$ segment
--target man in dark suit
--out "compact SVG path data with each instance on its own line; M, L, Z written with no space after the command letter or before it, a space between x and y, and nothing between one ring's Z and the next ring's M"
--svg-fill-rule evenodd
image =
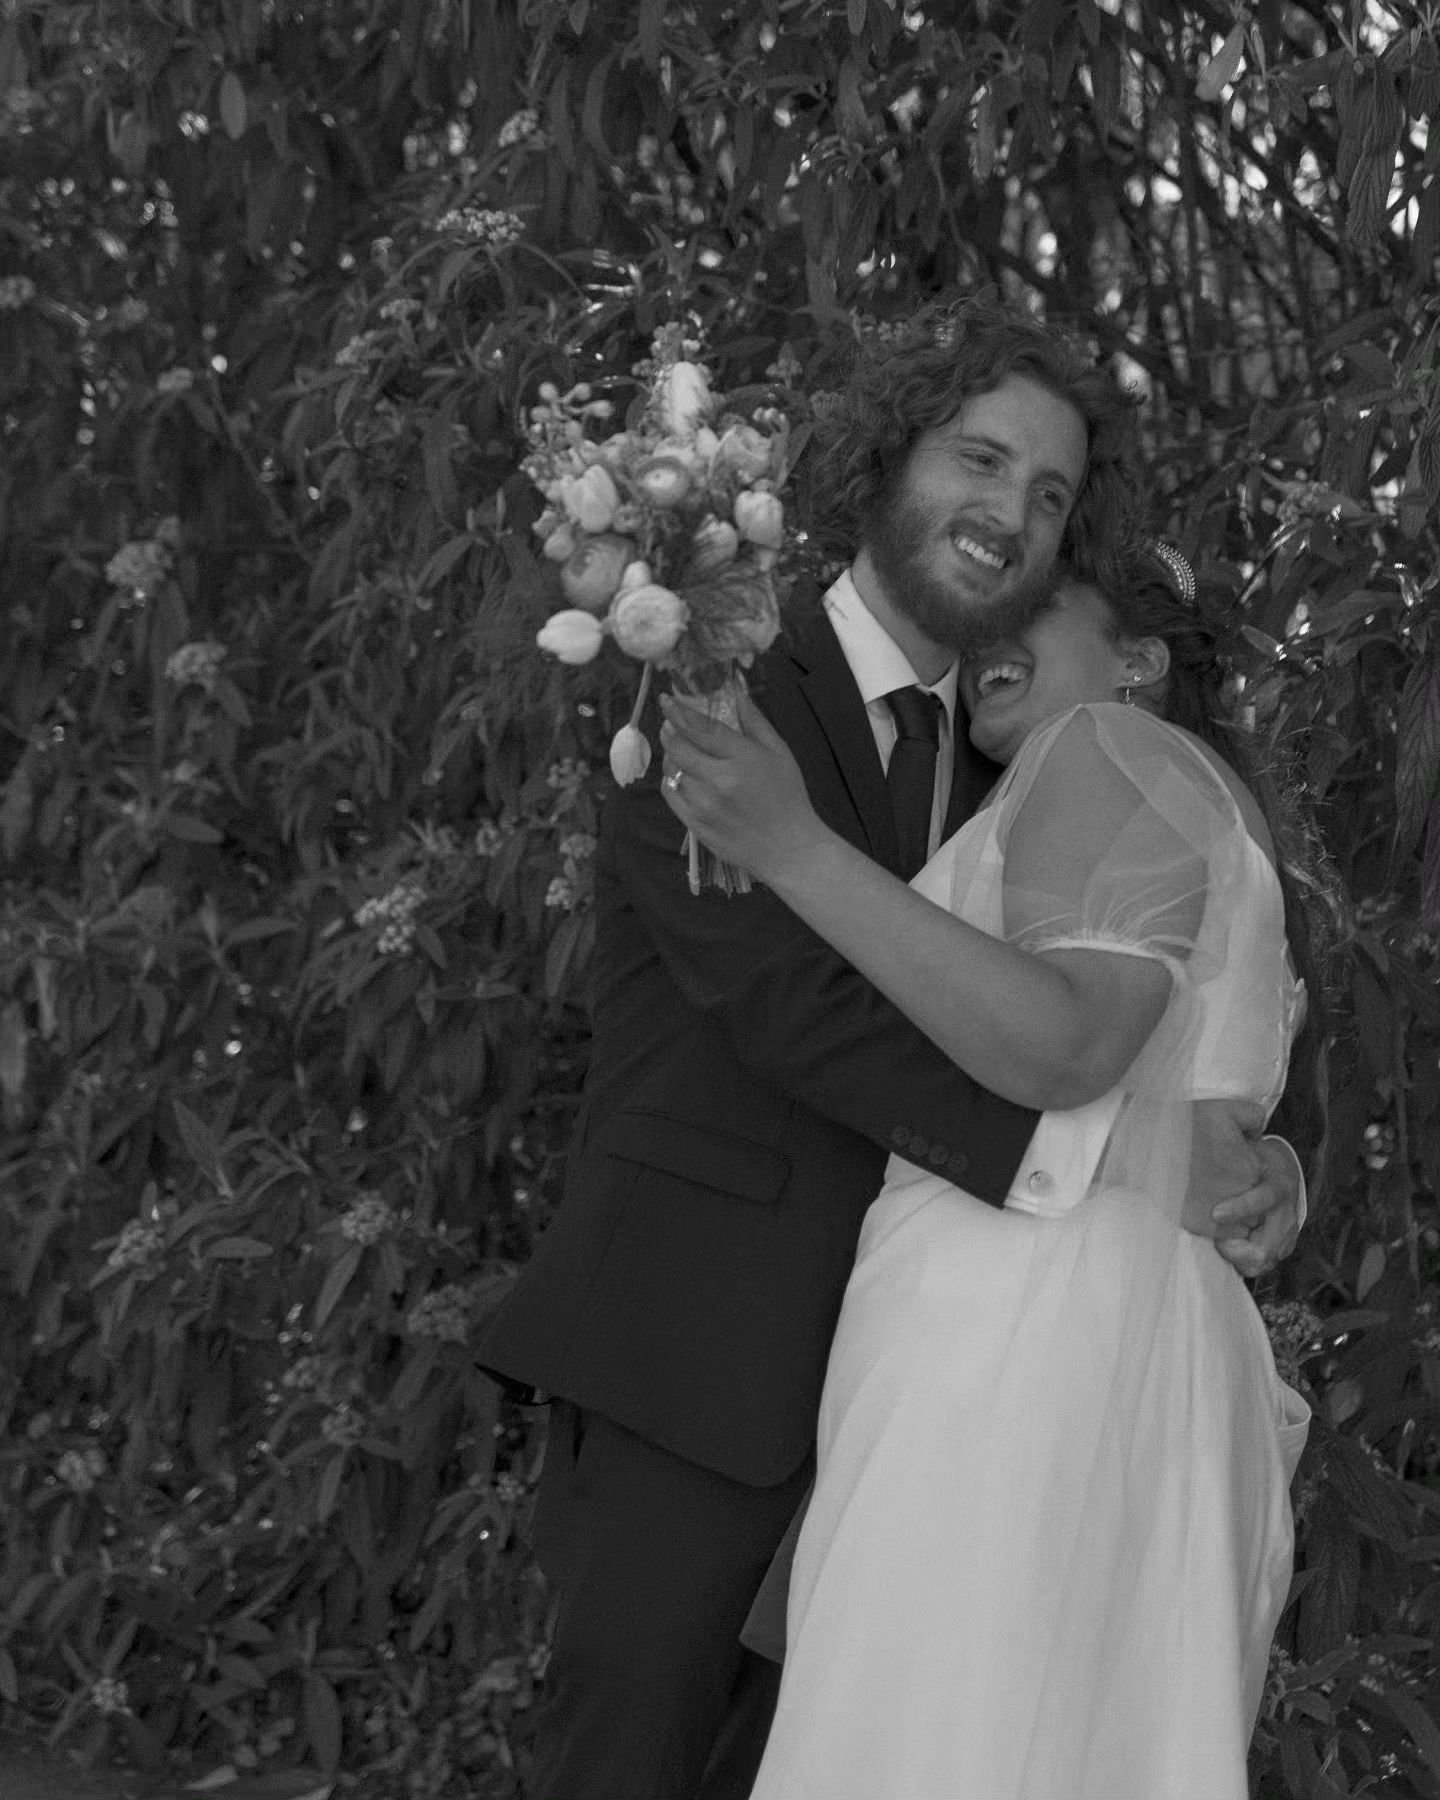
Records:
M688 893L678 825L657 791L658 772L607 803L597 859L594 1032L591 1069L560 1210L479 1348L484 1366L550 1397L553 1415L535 1526L538 1557L559 1596L558 1622L537 1731L530 1800L738 1800L749 1791L774 1699L776 1668L739 1644L749 1606L808 1483L824 1366L861 1222L892 1152L954 1178L957 1205L1005 1204L1037 1117L981 1089L769 894ZM955 656L1027 607L1058 554L1103 580L1108 547L1129 530L1139 488L1133 412L1119 390L1051 332L990 304L972 304L857 370L824 465L833 510L856 521L856 562L756 669L755 693L800 760L814 804L830 826L906 877L972 812L995 776L956 727ZM1248 1145L1222 1121L1209 1133L1214 1165L1201 1179L1207 1205L1228 1195L1261 1224L1229 1253L1249 1273L1294 1232L1297 1183L1286 1154Z

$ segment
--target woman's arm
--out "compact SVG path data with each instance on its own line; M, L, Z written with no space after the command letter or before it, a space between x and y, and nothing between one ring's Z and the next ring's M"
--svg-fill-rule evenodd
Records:
M673 702L666 705L666 768L681 784L664 790L671 808L721 856L745 866L866 976L957 1064L998 1095L1040 1109L1076 1107L1100 1096L1118 1080L1162 1017L1172 985L1168 968L1154 957L1080 948L1031 951L978 930L918 895L825 827L810 806L798 765L758 710L747 706L738 733ZM1083 890L1083 869L1074 868L1076 843L1100 855L1142 803L1124 778L1098 782L1091 771L1057 769L1055 782L1074 793L1049 792L1026 826L1027 800L1006 847L1007 885L1038 897L1007 904L1006 931L1016 937L1043 924L1049 932L1065 923L1049 896ZM1084 803L1084 830L1055 845L1052 867L1041 822Z

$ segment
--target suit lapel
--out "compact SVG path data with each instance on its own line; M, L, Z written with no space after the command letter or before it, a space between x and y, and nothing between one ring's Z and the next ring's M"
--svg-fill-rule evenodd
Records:
M788 620L785 638L767 660L775 659L793 683L806 737L813 742L816 726L829 752L865 837L864 847L874 859L893 871L899 867L899 849L888 794L870 723L851 672L827 617L818 606ZM770 683L770 696L780 701L776 683Z

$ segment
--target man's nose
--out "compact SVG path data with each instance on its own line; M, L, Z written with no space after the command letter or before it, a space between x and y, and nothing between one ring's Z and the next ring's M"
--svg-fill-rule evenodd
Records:
M1024 530L1027 517L1027 491L1024 483L1014 480L997 483L986 497L986 510L994 527L1008 535L1020 535Z

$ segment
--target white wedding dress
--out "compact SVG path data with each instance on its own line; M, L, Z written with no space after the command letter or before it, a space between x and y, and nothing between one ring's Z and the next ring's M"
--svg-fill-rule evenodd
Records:
M1267 1116L1279 1094L1303 996L1287 959L1279 884L1227 784L1192 739L1135 708L1078 707L1031 734L989 806L938 852L913 885L979 927L1036 948L1082 945L1162 958L1175 976L1167 1015L1115 1092L1074 1114L1046 1114L1039 1136L1055 1178L1031 1170L1002 1212L898 1158L867 1217L832 1352L820 1420L817 1484L795 1553L780 1704L752 1800L1246 1800L1245 1758L1293 1559L1289 1488L1310 1415L1303 1399L1279 1381L1263 1323L1244 1283L1208 1242L1181 1231L1191 1096L1247 1096ZM1054 875L1045 904L1012 889L1005 862L1039 831Z

